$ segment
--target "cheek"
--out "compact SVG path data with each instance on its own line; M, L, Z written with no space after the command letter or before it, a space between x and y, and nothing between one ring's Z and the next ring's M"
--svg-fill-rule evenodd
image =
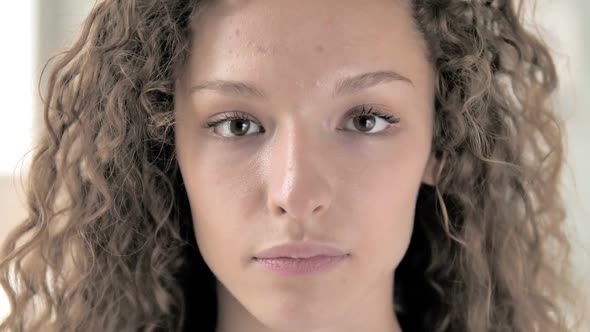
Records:
M206 158L194 158L186 165L198 165L198 167L193 167L183 174L191 209L194 230L198 247L204 259L213 270L223 269L222 264L233 262L228 258L233 258L240 247L245 225L243 218L240 213L243 209L243 202L237 193L241 191L240 187L242 182L240 172L229 172L208 162ZM201 153L201 157L207 154Z
M254 251L258 246L269 225L264 224L266 219L260 214L264 209L264 201L261 179L249 162L220 162L219 152L216 154L205 147L198 147L198 153L184 165L196 165L189 170L187 188L197 243L203 257L214 272L224 273L238 273L233 269L238 269L248 263Z
M375 256L379 260L386 266L395 268L405 254L410 241L413 224L415 205L415 198L412 191L403 190L397 191L390 188L387 196L374 202L373 216L369 218L365 219L365 223L363 239L367 247L368 253Z
M358 198L355 204L355 214L358 214L354 220L358 220L359 238L361 250L367 257L374 257L374 263L386 268L395 268L404 256L410 241L414 218L417 195L420 184L420 168L417 162L412 162L407 159L402 161L389 160L379 168L372 167L359 178L358 189Z
M246 244L242 243L244 230L241 222L234 217L236 215L229 206L232 205L223 206L223 202L218 202L214 197L225 197L216 192L210 192L201 196L198 202L191 200L191 210L196 212L192 212L193 224L197 245L202 257L208 266L218 279L223 279L223 276L230 274L235 274L235 270L241 263L239 258ZM201 209L193 208L193 205L202 207Z

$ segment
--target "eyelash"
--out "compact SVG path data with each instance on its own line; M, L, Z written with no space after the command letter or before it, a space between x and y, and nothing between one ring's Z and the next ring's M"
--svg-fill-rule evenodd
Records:
M348 117L352 118L369 115L378 117L391 124L395 124L400 122L400 119L390 114L384 112L374 106L369 106L364 104L354 108L354 109L349 112ZM208 128L216 127L217 125L227 121L237 120L250 121L261 127L263 126L257 121L242 113L232 112L223 114L222 118L214 120L207 121L203 127ZM361 132L354 132L366 136L377 136L382 134L390 129L389 127L376 134L365 134ZM218 135L221 139L230 140L234 140L240 137L246 137L244 136L239 136L235 138L230 138Z

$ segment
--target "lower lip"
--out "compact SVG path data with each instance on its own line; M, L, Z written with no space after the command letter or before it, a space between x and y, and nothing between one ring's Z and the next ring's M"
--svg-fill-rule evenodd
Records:
M316 256L308 258L255 258L256 262L264 269L284 276L298 276L311 274L328 271L337 266L347 256L344 255L340 256Z

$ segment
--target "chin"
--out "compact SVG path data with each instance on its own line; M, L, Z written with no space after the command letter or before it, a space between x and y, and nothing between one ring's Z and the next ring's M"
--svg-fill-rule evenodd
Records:
M277 303L276 301L266 302L261 310L252 309L251 313L261 324L272 330L290 332L311 331L334 325L340 318L335 316L333 311L326 310L326 305L322 304L314 305L306 304L299 301L290 301L287 299L278 299L282 303Z

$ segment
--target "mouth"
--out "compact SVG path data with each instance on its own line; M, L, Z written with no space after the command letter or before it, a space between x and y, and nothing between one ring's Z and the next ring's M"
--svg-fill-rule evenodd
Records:
M307 241L309 242L287 243L269 248L258 253L255 257L260 259L265 258L312 258L318 256L334 256L336 257L346 255L346 252L334 245Z
M309 257L304 258L284 257L263 258L253 257L257 264L265 270L283 276L297 276L308 275L322 272L326 272L340 265L348 255L333 256L321 255Z

